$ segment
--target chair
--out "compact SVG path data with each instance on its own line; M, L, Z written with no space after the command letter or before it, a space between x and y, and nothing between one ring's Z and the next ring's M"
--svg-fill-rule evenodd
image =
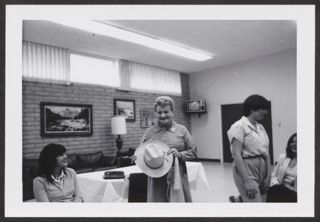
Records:
M143 173L133 173L129 175L129 185L128 198L128 202L147 202L147 175L146 175Z

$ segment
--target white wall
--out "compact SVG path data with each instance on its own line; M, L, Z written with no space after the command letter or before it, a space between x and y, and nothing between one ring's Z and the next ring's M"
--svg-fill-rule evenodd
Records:
M279 154L284 152L287 140L292 133L296 132L297 128L296 75L296 49L286 51L266 56L235 64L205 71L190 75L190 95L191 99L205 99L207 102L208 113L200 116L192 115L191 122L192 135L198 147L198 158L217 159L223 160L223 152L221 113L221 105L226 104L242 103L246 97L252 94L259 94L271 101L274 160L278 159Z

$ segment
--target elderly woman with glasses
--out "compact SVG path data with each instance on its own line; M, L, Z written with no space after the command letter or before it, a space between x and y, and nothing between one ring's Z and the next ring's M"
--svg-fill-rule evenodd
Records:
M273 171L271 178L270 188L268 192L267 198L267 202L297 202L297 135L295 132L289 139L287 143L286 150L286 154L281 154L277 163Z
M158 140L168 145L170 149L167 154L173 154L173 157L178 160L179 164L180 177L182 186L183 198L184 202L192 202L187 173L187 170L185 161L196 158L196 147L192 138L186 127L175 122L174 119L174 115L175 105L173 99L167 96L161 96L156 98L154 106L155 116L157 121L155 125L149 128L145 131L141 141L143 143L152 140ZM170 184L172 181L167 174L161 177L157 178L148 177L148 187L147 202L173 202L168 194L170 191Z

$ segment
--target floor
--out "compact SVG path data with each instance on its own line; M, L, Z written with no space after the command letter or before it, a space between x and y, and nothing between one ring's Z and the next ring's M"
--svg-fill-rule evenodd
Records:
M207 201L212 202L229 202L229 196L232 195L237 195L238 193L237 189L234 182L232 174L232 170L231 163L222 163L203 161L202 163L205 171L206 173L208 183L211 189L212 196L208 197Z

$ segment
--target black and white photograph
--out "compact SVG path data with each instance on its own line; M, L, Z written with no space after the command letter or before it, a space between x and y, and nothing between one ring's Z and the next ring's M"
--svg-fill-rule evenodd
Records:
M216 5L111 5L47 6L7 6L7 37L8 64L6 84L10 86L6 96L17 100L5 108L16 111L5 113L11 125L6 130L6 158L22 161L20 165L11 167L8 161L5 169L6 197L11 194L4 213L11 217L220 217L314 217L314 134L314 41L314 5L239 5L220 7Z
M41 129L41 135L44 137L49 136L77 136L81 135L83 136L88 135L92 135L92 106L90 105L64 104L56 103L40 102L41 112L41 122L42 120Z

